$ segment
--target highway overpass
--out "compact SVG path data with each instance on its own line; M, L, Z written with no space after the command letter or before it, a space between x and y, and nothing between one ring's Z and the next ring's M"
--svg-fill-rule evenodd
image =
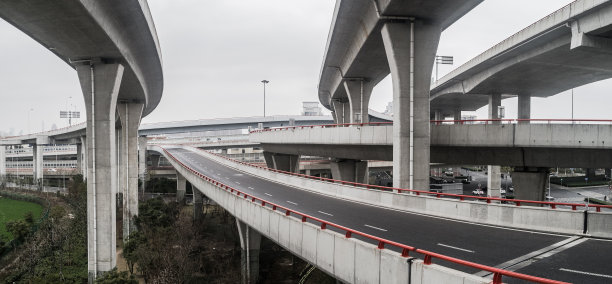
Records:
M163 79L161 51L151 14L147 2L143 0L122 0L100 1L76 0L57 1L35 0L11 1L0 1L0 17L31 37L69 66L76 70L84 97L87 115L85 138L81 144L91 158L87 162L88 180L88 270L91 281L99 274L110 270L116 266L116 215L115 193L124 192L124 236L134 228L133 217L137 214L138 160L138 128L141 118L152 112L161 100L163 88ZM42 178L42 152L39 145L51 143L47 138L34 135L22 141L34 145L35 156L39 157L36 168L36 178ZM116 125L120 125L120 130L116 131Z
M537 169L556 167L612 168L612 121L580 121L548 123L539 119L534 123L524 124L522 120L506 120L501 124L497 121L485 121L480 124L467 124L472 122L468 121L449 124L441 122L433 122L431 128L431 162L454 165L484 165L489 164L515 167L514 179L517 199L544 200L544 190L548 173ZM259 143L265 151L298 157L302 155L328 157L357 161L353 163L341 163L336 166L345 168L336 179L351 181L363 181L350 174L359 170L358 161L369 160L378 160L389 161L393 160L393 135L394 129L392 123L374 123L370 124L340 125L336 126L328 125L305 127L288 127L253 131L250 136L250 142ZM527 180L525 184L520 181L523 174ZM346 177L341 174L349 173Z
M537 279L512 273L528 272L533 275L571 282L603 283L608 279L593 275L607 275L608 241L590 238L586 236L612 237L607 219L612 217L609 213L588 212L589 228L584 227L584 212L567 209L552 209L445 199L361 188L329 182L236 162L193 148L185 148L150 146L150 150L160 151L184 178L199 190L194 192L196 219L201 211L202 194L215 201L237 218L244 253L249 252L250 274L251 281L257 277L259 241L263 235L343 282L354 283L491 283L505 282L513 283L513 276L533 281ZM587 262L577 261L567 255L579 257ZM179 183L178 191L185 191Z

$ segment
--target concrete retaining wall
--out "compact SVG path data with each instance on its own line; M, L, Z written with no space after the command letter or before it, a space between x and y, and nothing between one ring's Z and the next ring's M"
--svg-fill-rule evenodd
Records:
M205 195L219 204L231 214L262 234L296 255L315 265L320 269L346 283L490 283L488 279L478 277L434 264L426 265L420 260L416 259L410 263L398 253L386 249L380 250L374 245L352 238L347 239L344 235L332 231L328 229L323 230L318 226L293 217L285 216L284 212L275 211L268 207L263 207L257 202L252 202L248 199L238 197L207 182L182 167L169 157L167 157L174 167L193 185Z
M578 235L583 235L584 227L584 211L561 209L553 209L529 206L521 206L498 204L490 204L474 201L465 201L427 196L419 196L408 194L401 194L376 190L369 190L346 185L334 184L326 182L273 172L268 170L235 163L214 155L199 150L201 155L225 165L247 173L305 190L349 200L377 205L383 207L453 219L491 225L548 232ZM588 215L589 220L587 234L595 237L612 238L612 213L598 213L590 211Z

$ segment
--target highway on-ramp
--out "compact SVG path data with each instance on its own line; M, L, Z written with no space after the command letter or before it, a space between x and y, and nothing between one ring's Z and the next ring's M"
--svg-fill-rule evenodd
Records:
M330 197L278 183L242 172L209 159L197 150L177 148L166 150L183 163L205 175L251 195L327 221L382 238L453 257L486 265L514 270L536 276L577 283L610 283L609 263L612 263L612 242L555 234L527 231L463 222L384 208ZM467 267L441 261L435 261L442 265L482 276L487 274ZM581 255L591 255L591 257L583 257L579 263L567 255L570 250L579 250ZM514 282L515 279L505 278L505 282ZM611 251L605 255L598 252Z

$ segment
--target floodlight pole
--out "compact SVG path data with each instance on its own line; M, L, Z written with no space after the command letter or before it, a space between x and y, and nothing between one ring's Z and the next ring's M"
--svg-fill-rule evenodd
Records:
M266 84L270 83L269 82L268 80L263 80L261 81L263 84L263 115L265 118L266 114Z

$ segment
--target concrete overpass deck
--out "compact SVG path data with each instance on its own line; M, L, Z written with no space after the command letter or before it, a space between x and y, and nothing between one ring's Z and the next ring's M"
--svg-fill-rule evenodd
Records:
M600 120L571 121L547 120L514 120L510 119L501 124L491 124L501 120L455 121L463 124L446 124L454 121L432 121L431 129L431 161L435 163L473 165L484 165L488 164L525 167L561 167L608 168L612 167L612 121ZM265 151L296 155L307 155L364 160L393 160L393 127L391 123L373 123L371 124L352 124L278 128L253 131L249 138L251 142L260 143ZM535 123L518 123L529 121Z
M608 242L559 234L520 230L447 219L353 201L343 198L337 198L302 189L297 182L293 187L282 181L240 170L239 163L226 162L200 150L182 149L159 149L178 170L187 169L192 174L184 173L187 179L210 198L227 207L231 211L248 203L248 217L237 211L235 215L276 242L330 274L345 282L391 283L387 277L404 278L397 266L385 266L377 261L376 254L342 253L344 245L341 241L358 239L372 244L378 254L382 248L395 250L406 255L415 253L424 257L425 266L432 261L471 274L486 276L495 273L494 283L501 283L501 274L534 281L535 279L476 264L480 263L488 266L529 271L536 275L549 275L555 271L562 271L551 278L573 282L605 283L608 273L606 263L612 260L612 254L599 254L598 250L609 248ZM302 226L314 225L316 237L312 237L306 227L296 231L294 227L280 220L275 232L258 229L258 224L272 223L272 219L265 221L257 219L253 206L270 212L274 210L302 221ZM572 247L595 257L585 259L586 263L576 262L561 252ZM326 229L340 233L340 237L334 241L321 243L320 235L325 233ZM369 272L383 270L372 278L359 278ZM214 185L214 191L202 190L206 183ZM539 265L545 269L539 271L531 269L531 265ZM505 277L503 280L513 284L516 279ZM305 242L314 242L309 248L301 245ZM329 190L336 186L347 187L327 183ZM429 281L444 281L439 278L430 278ZM281 235L290 236L290 240L284 240ZM409 278L413 280L416 275L409 273ZM551 253L555 248L561 253ZM460 278L465 276L453 275Z
M457 110L472 111L488 105L490 95L503 94L507 97L519 96L519 100L530 97L548 97L570 89L601 80L612 78L612 1L577 0L563 7L511 36L472 59L438 80L431 87L431 109L442 112L447 117Z

